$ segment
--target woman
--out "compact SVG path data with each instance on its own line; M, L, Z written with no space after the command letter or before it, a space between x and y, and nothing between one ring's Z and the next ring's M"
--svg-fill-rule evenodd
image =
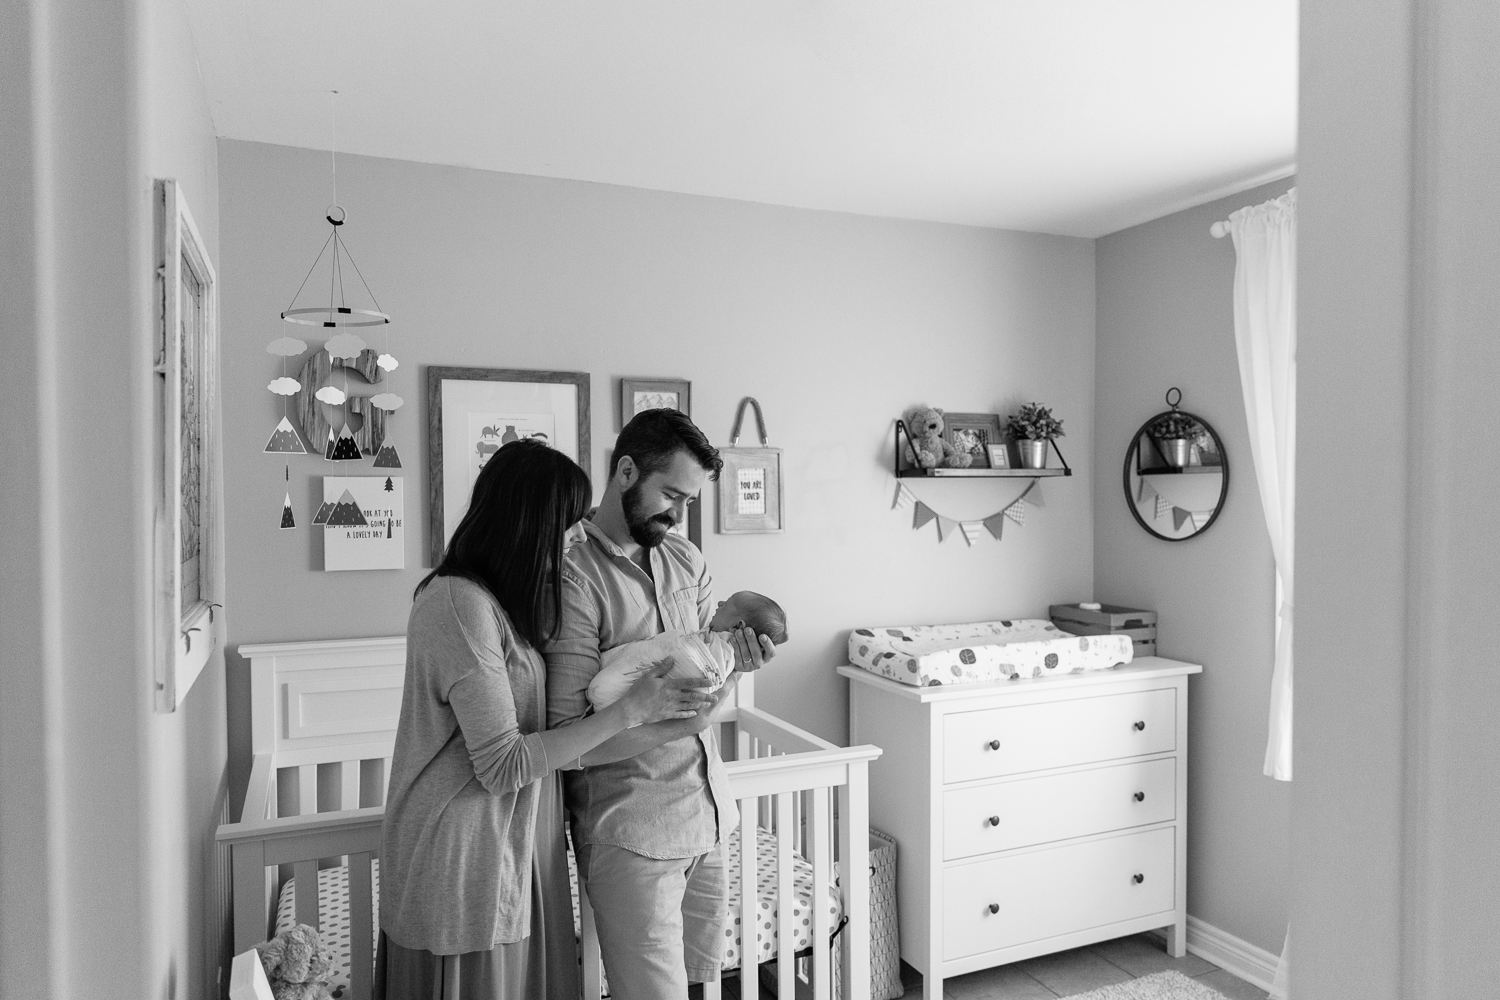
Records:
M669 665L637 682L622 700L565 728L545 732L544 663L537 649L555 633L562 558L570 546L584 537L580 523L592 493L585 473L567 457L535 441L505 444L486 463L475 484L469 507L437 568L417 587L409 620L406 678L392 761L381 853L380 925L374 996L393 999L577 998L580 986L556 771L626 728L646 722L692 717L713 699L696 685L662 677Z

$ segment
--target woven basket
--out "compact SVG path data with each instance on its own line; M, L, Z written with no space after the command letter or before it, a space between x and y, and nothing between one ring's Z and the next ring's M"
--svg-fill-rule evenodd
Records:
M893 1000L904 995L900 969L900 953L897 917L896 880L897 844L890 836L872 828L869 832L870 898L870 924L871 1000ZM835 947L833 951L833 994L836 998L841 992L841 948Z

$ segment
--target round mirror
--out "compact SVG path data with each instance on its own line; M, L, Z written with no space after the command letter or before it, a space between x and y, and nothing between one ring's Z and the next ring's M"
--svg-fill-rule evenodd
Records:
M1174 387L1166 396L1171 409L1155 415L1138 428L1125 457L1123 478L1126 501L1134 517L1149 534L1170 541L1183 541L1205 531L1217 518L1227 496L1229 465L1221 439L1209 424L1200 417L1178 409L1181 392Z

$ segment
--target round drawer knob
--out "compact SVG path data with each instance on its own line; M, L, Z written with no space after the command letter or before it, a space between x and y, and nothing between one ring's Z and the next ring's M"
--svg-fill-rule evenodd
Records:
M1136 802L1143 802L1145 798L1145 793L1140 791L1134 793L1134 798Z
M1134 883L1139 884L1144 883L1144 875L1141 873L1136 873L1133 877Z
M1136 721L1134 724L1134 728L1138 731L1143 731L1146 727L1146 723L1143 721Z
M992 914L997 914L999 910L999 905L996 903L992 903L988 905L988 911Z
M986 821L993 827L998 827L1000 820L999 815L993 815Z
M1001 747L1001 742L997 739L995 739L988 742L987 745L991 750L997 750Z

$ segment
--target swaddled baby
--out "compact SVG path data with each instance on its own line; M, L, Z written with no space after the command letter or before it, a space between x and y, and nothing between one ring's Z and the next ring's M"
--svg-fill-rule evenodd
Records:
M674 665L666 676L687 679L705 677L711 681L711 691L720 688L736 667L732 629L742 625L780 645L787 640L785 616L779 605L766 596L741 590L719 604L708 628L698 632L669 630L649 639L620 645L602 652L600 669L588 686L588 699L595 709L601 709L618 700L641 674L670 657Z

